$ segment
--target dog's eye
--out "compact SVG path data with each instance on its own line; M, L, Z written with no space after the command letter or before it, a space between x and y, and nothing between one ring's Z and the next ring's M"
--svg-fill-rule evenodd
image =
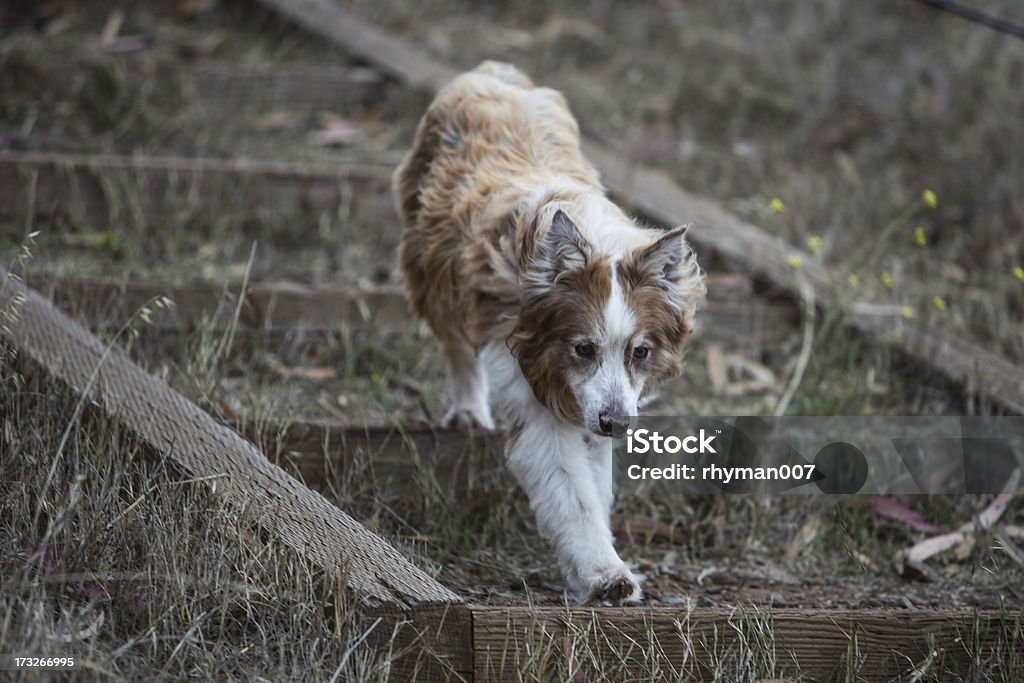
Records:
M633 348L633 358L636 360L643 360L647 358L650 352L649 347L641 345Z
M595 357L596 353L596 348L593 343L583 342L575 345L574 348L575 353L580 357L586 359L591 359Z

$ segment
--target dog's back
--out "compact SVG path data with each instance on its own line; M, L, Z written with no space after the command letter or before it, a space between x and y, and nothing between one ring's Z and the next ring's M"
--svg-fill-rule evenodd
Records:
M511 182L535 184L546 175L562 174L599 188L597 174L580 152L578 127L562 95L550 88L537 88L527 76L511 65L489 61L457 78L439 93L421 121L413 147L395 173L396 202L407 226L416 224L423 212L428 218L437 212L452 216L459 202L473 203L487 198L490 192ZM477 181L471 185L464 181L470 176Z
M405 224L400 257L412 309L429 323L441 338L462 334L467 344L481 343L467 318L480 302L480 288L467 286L472 256L484 244L493 244L512 229L507 219L522 199L541 193L554 182L567 180L601 191L598 175L579 150L579 130L562 94L548 88L535 87L531 80L512 65L486 61L473 71L460 76L439 93L419 124L413 147L395 173L394 186L396 204Z

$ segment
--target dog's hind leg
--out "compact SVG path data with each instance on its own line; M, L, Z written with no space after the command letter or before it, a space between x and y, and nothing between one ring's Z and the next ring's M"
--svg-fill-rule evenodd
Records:
M442 420L442 426L481 427L488 430L494 430L495 426L490 407L489 400L488 378L480 357L466 340L454 334L437 334L444 355L448 372L451 406Z
M400 252L400 260L411 308L415 314L427 322L440 345L446 362L452 406L442 420L442 426L462 425L467 427L475 425L490 430L495 427L489 404L487 377L478 355L463 331L465 317L455 309L454 292L439 290L436 277L431 277L429 268L424 262L423 238L418 226L410 223L408 217Z

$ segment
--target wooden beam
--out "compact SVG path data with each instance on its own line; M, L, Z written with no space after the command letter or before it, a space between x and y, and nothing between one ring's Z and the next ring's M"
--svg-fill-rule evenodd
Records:
M419 606L404 610L384 609L376 613L368 611L360 628L369 633L367 646L380 653L391 653L389 664L389 678L398 681L454 681L465 682L483 679L474 679L474 664L472 642L472 613L465 603Z
M238 64L207 59L183 60L152 50L111 55L95 47L62 48L48 43L45 51L16 43L0 51L0 69L31 73L46 82L43 86L61 99L88 102L92 107L101 106L104 95L111 106L123 106L122 92L145 98L148 91L159 100L163 114L169 115L195 107L199 116L188 119L191 124L207 127L257 125L256 117L284 113L298 126L308 127L310 117L323 112L342 114L379 105L391 84L376 70L367 67L305 63ZM31 93L12 92L10 96L35 95Z
M311 488L321 491L335 490L355 476L374 491L386 491L395 498L413 501L432 500L439 497L459 499L472 492L499 486L514 487L505 470L504 461L505 434L500 432L472 434L456 429L444 429L424 424L348 426L309 422L274 423L241 420L232 426L256 444L283 468Z
M400 609L418 605L457 604L462 599L415 566L381 538L266 459L260 451L158 379L146 373L117 349L106 345L63 314L39 294L14 279L0 267L0 308L8 324L0 326L0 334L24 357L41 366L52 377L93 402L113 420L137 436L173 464L195 477L216 478L216 492L235 504L257 511L259 525L273 538L324 570L327 579L350 588L360 599Z
M240 114L261 115L282 111L301 117L308 117L326 112L340 114L380 104L388 84L377 70L363 67L340 67L315 64L282 64L238 65L208 61L187 65L183 70L177 61L175 67L185 82L183 90L185 94L193 94L202 111L204 123L237 120Z
M923 364L941 372L1018 413L1024 413L1024 369L974 341L956 338L939 330L922 330L902 323L898 312L884 316L860 311L854 306L847 306L840 295L846 284L808 254L719 208L714 202L686 192L665 174L625 159L623 155L596 141L584 139L584 151L602 173L605 184L623 202L657 222L668 225L693 224L690 236L698 245L715 251L754 274L759 274L799 298L807 285L819 306L844 306L845 320L856 329L884 343L894 343L893 330L899 325L902 330L898 346ZM435 92L459 73L415 46L376 27L331 0L259 0L304 28L378 67L386 73L414 87ZM802 265L798 270L789 265L795 256Z
M352 12L326 0L259 0L262 4L275 10L310 32L323 38L353 55L375 65L386 74L406 84L422 90L435 92L457 75L457 70L440 62L408 42L397 38L361 19Z
M97 229L136 224L154 229L165 227L176 217L183 221L227 222L232 225L262 224L314 230L321 215L342 216L356 223L378 225L397 221L390 197L391 166L158 157L134 157L100 154L0 151L0 191L6 200L0 203L0 221L11 226L24 226L25 230L48 226L55 217L79 227Z
M272 332L293 329L322 332L339 329L357 333L384 335L407 331L415 321L410 317L403 289L398 285L355 286L337 285L308 285L292 282L260 282L250 283L246 290L239 319L239 329ZM159 296L169 297L176 304L155 314L151 329L182 330L210 324L213 314L220 311L220 325L226 325L230 320L242 288L240 284L134 282L105 278L58 277L29 272L27 281L68 313L95 329L108 327L119 328L144 306ZM727 342L757 340L763 345L777 343L793 332L799 316L795 307L785 302L753 300L747 280L727 275L710 277L709 297L699 317L698 336Z
M670 607L646 608L472 607L475 680L520 680L523 669L545 672L553 680L570 680L569 672L576 671L580 681L601 674L602 680L662 678L685 680L719 680L747 666L751 674L768 673L773 679L886 681L912 674L915 666L932 661L926 672L930 680L969 674L972 666L999 651L1016 651L1024 642L1024 613L959 610L886 610L739 608L735 609ZM774 662L774 671L758 672L768 662Z
M49 298L65 312L83 321L92 329L119 328L155 299L166 296L174 302L174 306L154 312L151 328L162 330L190 330L205 324L226 327L230 322L242 291L242 283L168 283L127 281L105 278L60 277L29 273L27 282ZM385 335L406 331L411 327L408 307L402 288L397 285L358 286L332 285L313 286L287 281L271 282L253 282L245 289L238 324L239 330L277 332L288 330L321 331L338 330ZM213 315L219 312L219 320L213 321Z

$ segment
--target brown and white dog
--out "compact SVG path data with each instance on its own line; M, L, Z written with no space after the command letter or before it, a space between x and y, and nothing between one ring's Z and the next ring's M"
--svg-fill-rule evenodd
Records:
M452 406L443 420L494 428L488 393L493 394L514 425L507 449L508 466L527 493L541 531L554 543L567 585L579 602L604 601L631 603L642 600L640 580L616 554L609 522L613 496L611 438L659 383L681 373L684 341L691 332L695 309L704 294L703 275L681 229L662 231L639 226L606 198L596 171L581 154L578 126L560 92L536 86L513 66L487 61L442 89L419 124L414 146L394 175L395 200L405 224L400 258L413 310L429 324L442 347L450 380Z

